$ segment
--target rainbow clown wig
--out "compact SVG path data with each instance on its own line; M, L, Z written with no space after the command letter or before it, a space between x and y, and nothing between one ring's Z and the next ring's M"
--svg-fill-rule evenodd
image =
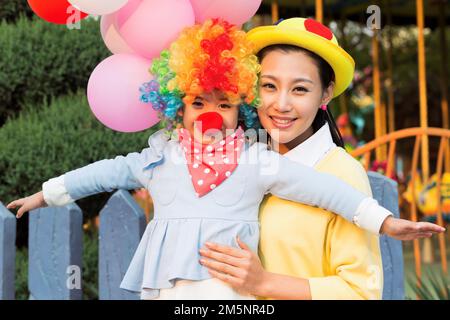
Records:
M184 29L176 40L171 44L169 49L162 52L159 58L154 59L150 70L155 79L142 85L140 89L142 101L151 104L159 113L167 128L171 129L181 123L181 119L178 114L178 110L186 104L192 103L196 97L204 93L208 93L216 89L224 93L231 103L240 105L239 117L247 128L256 128L259 124L254 107L258 106L257 91L258 75L260 68L257 57L252 54L253 49L247 39L245 32L223 20L213 19L197 25Z

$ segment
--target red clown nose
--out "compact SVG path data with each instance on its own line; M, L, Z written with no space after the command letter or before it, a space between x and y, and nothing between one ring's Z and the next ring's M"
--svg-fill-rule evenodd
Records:
M207 130L214 129L221 130L222 128L223 123L223 119L221 115L219 113L215 112L206 112L197 117L196 122L200 122L201 124L201 131L203 135Z

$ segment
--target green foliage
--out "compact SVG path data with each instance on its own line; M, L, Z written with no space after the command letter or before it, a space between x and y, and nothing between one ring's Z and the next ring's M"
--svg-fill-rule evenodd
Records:
M408 297L409 299L430 300L450 300L450 278L443 273L442 269L438 272L434 271L430 268L426 268L422 276L421 286L417 286L417 280L415 276L408 279L409 285L413 290L416 297Z
M0 126L7 117L18 113L24 103L39 103L52 96L59 96L86 87L90 75L96 66L100 62L110 54L102 41L99 29L99 22L92 19L85 19L80 22L80 29L69 29L64 25L54 25L37 18L30 20L22 16L15 24L9 24L4 21L0 24Z
M34 13L33 13L26 0L2 0L0 6L0 20L5 20L9 22L12 22L19 18L20 14L24 14L28 17L32 17Z
M89 232L84 232L83 237L83 249L82 272L82 281L83 299L88 300L98 300L98 249L99 245L98 243L99 239L97 229Z
M15 300L26 300L29 298L28 283L28 250L25 246L21 249L16 251L15 286L16 293L15 294Z
M93 115L87 103L84 91L77 94L59 98L45 106L27 105L17 118L8 120L0 130L0 198L3 203L32 194L41 190L42 183L51 178L96 161L107 158L113 158L118 155L125 155L130 152L140 151L147 146L148 137L154 132L156 128L137 133L119 133L103 126ZM87 216L95 216L106 202L108 194L103 194L101 199L95 196L86 198L77 202Z

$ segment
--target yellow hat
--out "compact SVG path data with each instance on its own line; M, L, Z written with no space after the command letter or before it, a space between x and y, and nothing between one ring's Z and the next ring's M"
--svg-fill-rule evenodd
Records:
M340 95L350 84L353 78L355 63L353 59L345 50L340 47L336 38L329 28L313 19L297 18L292 18L284 20L275 26L265 26L254 28L247 33L247 37L255 46L255 53L268 46L278 44L288 44L304 48L315 53L327 61L334 71L335 77L334 97Z

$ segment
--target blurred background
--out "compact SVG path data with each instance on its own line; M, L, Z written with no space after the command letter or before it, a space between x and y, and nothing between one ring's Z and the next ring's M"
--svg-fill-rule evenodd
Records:
M356 62L356 72L351 88L329 104L346 142L347 150L362 161L367 170L377 171L397 181L399 186L399 202L402 216L409 219L432 221L446 226L450 216L450 151L448 145L449 116L448 111L449 75L448 47L450 43L450 3L446 0L413 1L409 0L362 1L352 0L264 0L253 18L242 26L246 30L262 25L270 25L282 19L298 16L315 18L331 28L342 47L352 55ZM86 98L86 86L93 69L111 54L102 41L99 16L91 16L81 21L81 28L68 31L66 26L51 24L37 17L30 8L26 0L1 0L0 7L0 198L3 205L18 197L39 191L43 181L98 160L145 148L148 138L158 127L131 134L114 131L101 124L92 114ZM447 270L447 258L450 236L449 231L441 237L404 243L406 298L411 299L449 299L450 282ZM84 229L83 274L85 299L97 299L98 231L98 214L111 194L100 194L76 202L84 212ZM27 268L28 214L17 221L16 299L27 299ZM148 221L152 216L152 202L146 190L137 190L132 194L144 210ZM379 25L372 29L368 24L369 17L379 12ZM416 287L418 277L429 290ZM431 131L427 128L439 128L443 131Z

